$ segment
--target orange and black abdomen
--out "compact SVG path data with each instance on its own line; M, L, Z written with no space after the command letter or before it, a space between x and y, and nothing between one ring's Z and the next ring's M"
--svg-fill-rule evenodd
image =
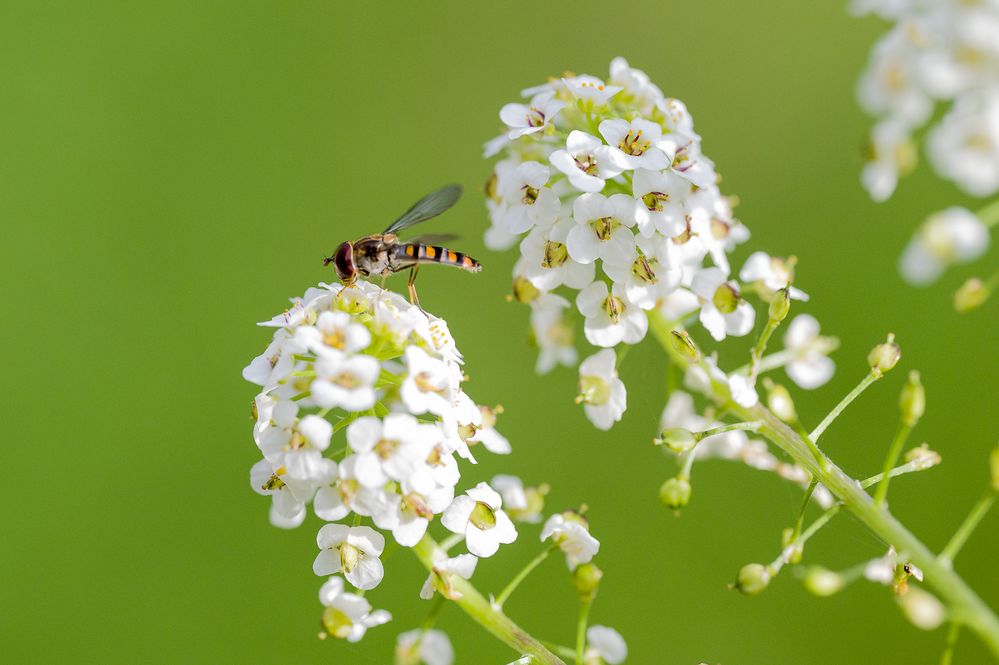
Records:
M438 263L463 269L472 272L477 272L481 270L481 266L478 261L460 252L443 247L418 243L409 243L398 246L396 253L397 260L402 263Z

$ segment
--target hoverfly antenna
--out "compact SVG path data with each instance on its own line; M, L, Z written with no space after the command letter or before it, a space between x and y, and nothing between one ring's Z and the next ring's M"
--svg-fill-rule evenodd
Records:
M335 257L329 256L324 256L323 261L323 266L326 267L331 263L333 262L334 258Z

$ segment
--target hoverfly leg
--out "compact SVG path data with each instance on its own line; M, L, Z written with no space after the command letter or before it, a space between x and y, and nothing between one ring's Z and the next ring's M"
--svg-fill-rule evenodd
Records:
M407 284L411 303L420 309L420 311L429 317L421 305L418 298L415 286L415 280L419 270L419 263L411 268L409 279Z

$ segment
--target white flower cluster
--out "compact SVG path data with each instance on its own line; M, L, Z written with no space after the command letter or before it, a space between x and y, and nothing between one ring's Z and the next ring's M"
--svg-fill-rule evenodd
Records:
M486 157L502 154L486 187L491 224L485 240L492 249L509 249L519 240L520 257L514 269L514 298L530 304L533 336L539 349L537 369L542 374L559 364L573 366L578 361L571 319L580 314L587 343L602 349L581 363L579 402L599 429L610 429L626 410L626 388L616 374L617 344L636 344L646 336L652 311L677 324L698 320L715 341L751 333L757 320L754 307L743 298L751 291L766 301L793 281L794 262L755 252L735 275L727 255L750 234L733 216L731 202L720 193L714 163L701 152L701 139L683 102L665 96L646 74L619 57L612 62L607 82L589 75L568 75L522 92L527 102L507 104L499 113L506 132L486 145ZM791 298L805 300L808 296L791 286Z
M398 296L362 281L352 288L324 284L308 290L291 308L262 325L276 328L271 344L242 373L262 390L255 400L254 439L263 457L250 471L252 489L271 498L271 523L288 529L304 522L308 505L326 524L319 528L314 572L321 576L340 575L359 590L373 589L384 576L381 557L387 531L401 547L415 546L437 515L447 529L464 535L468 551L465 569L470 576L476 558L493 555L501 543L510 543L518 536L499 495L484 482L455 499L455 489L461 476L456 456L474 462L471 448L479 444L495 453L509 453L510 445L494 428L495 411L478 405L462 390L461 357L444 321L428 315ZM321 590L326 634L357 641L367 628L389 619L387 612L373 612L365 598L345 591L343 579L331 576ZM340 446L332 441L342 431Z
M968 263L980 257L988 250L991 240L988 227L973 213L961 207L951 207L932 215L918 228L899 259L899 270L907 281L915 285L925 285L936 281L950 265Z
M942 118L932 126L927 137L928 158L939 175L973 196L984 197L999 191L999 2L943 2L928 0L855 0L852 7L857 14L876 13L894 24L873 48L867 70L863 73L858 86L858 98L864 109L879 119L871 133L868 161L862 173L862 182L874 199L880 201L891 197L898 180L915 166L916 156L913 135L934 118L936 104L950 104Z

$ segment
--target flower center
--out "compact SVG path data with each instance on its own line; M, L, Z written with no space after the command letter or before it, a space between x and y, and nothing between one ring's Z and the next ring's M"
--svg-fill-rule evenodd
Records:
M610 394L610 385L600 377L594 376L585 376L580 378L580 397L582 402L594 405L603 405L609 400Z
M616 229L619 224L615 218L609 217L603 217L590 222L598 240L605 242L611 238L612 232Z
M342 543L340 546L340 558L341 566L345 572L351 572L358 564L363 554L359 548L348 543Z
M528 185L524 185L522 188L524 195L520 201L525 205L533 205L536 201L539 195L539 190Z
M604 303L603 309L614 324L618 323L625 308L624 302L618 297L614 295L609 295L606 299Z
M262 486L261 484L261 489L265 491L272 490L279 490L283 489L287 485L274 473Z
M670 200L670 196L668 193L658 192L649 192L641 197L643 202L649 211L662 211L663 208L662 203Z
M374 447L374 450L381 459L389 459L395 451L399 445L398 441L383 438L376 443Z
M332 378L332 383L344 388L351 389L355 388L361 385L361 381L354 375L348 372L341 372Z
M489 177L484 185L484 192L486 197L491 200L498 202L500 198L497 191L498 177L494 170Z
M584 156L575 156L574 160L578 168L585 173L589 175L594 175L597 171L597 162L595 157L591 155L586 155Z
M434 514L422 496L416 493L412 493L405 496L402 502L404 508L421 517L428 520L432 519Z
M345 348L346 344L346 336L343 329L338 328L324 336L323 340L326 345L341 350Z
M543 268L556 268L564 264L568 258L568 252L566 246L562 243L549 240L545 245L543 258L541 264Z
M507 297L522 303L527 303L531 302L539 297L540 291L526 278L522 276L517 276L513 281L512 296Z
M443 390L437 387L432 380L433 378L431 374L427 372L419 372L414 378L414 383L421 392L430 393L443 394Z
M531 107L526 114L526 121L528 126L533 127L542 127L545 123L545 114L540 110L534 107Z
M486 504L480 502L476 502L476 506L474 507L469 519L472 524L479 529L484 531L493 528L496 524L496 518L493 509Z
M713 304L721 312L727 314L735 311L739 302L739 292L730 284L724 282L716 291L712 299Z
M618 148L627 154L634 156L642 156L651 146L651 142L641 139L642 130L635 130L629 129L628 134L618 143Z
M323 626L328 634L341 639L348 637L350 635L353 622L349 616L339 609L331 607L327 607L323 612L322 621Z
M648 261L646 257L641 255L634 261L631 272L639 279L644 282L652 284L657 282L657 276L653 267L653 264L657 263L653 258L652 262Z
M713 237L718 240L722 240L728 237L730 233L730 228L729 224L722 220L717 218L712 218L710 225L711 232Z

